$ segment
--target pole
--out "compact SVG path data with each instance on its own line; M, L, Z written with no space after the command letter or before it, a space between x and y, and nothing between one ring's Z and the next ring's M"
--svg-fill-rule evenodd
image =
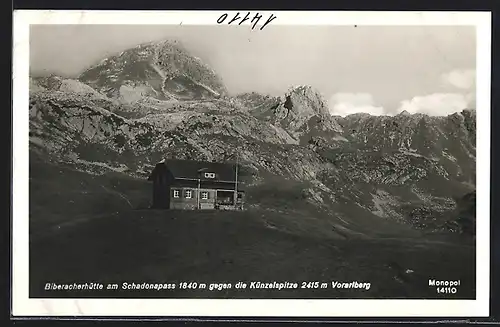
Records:
M236 152L236 158L235 175L235 195L234 202L235 208L236 208L238 197L238 161L239 163L238 156L238 152Z
M197 209L200 209L200 177L198 180L198 185L197 200Z

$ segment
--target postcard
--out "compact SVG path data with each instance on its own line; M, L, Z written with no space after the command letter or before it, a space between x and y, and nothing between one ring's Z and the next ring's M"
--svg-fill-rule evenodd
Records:
M14 12L13 121L12 310L13 316L142 317L373 317L425 316L480 317L489 315L489 212L491 15L487 12L113 11L19 11Z

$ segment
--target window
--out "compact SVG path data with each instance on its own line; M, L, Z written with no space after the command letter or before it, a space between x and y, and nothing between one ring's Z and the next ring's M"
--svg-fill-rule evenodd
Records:
M201 192L201 199L207 200L208 198L208 192L204 191L205 192Z
M207 178L215 178L215 173L206 173L208 172L204 173L204 177Z
M179 198L179 190L173 190L173 197L175 198Z
M192 198L192 191L190 190L186 190L185 193L185 198L189 199Z

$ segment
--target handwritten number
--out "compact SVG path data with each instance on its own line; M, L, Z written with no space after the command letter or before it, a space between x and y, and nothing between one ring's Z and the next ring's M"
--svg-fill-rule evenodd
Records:
M222 15L217 19L217 23L219 24L223 23L226 18L228 17L228 14L226 13Z
M266 22L260 29L261 30L275 19L278 17L276 15L275 17L272 13L271 15Z
M239 25L248 20L249 20L250 12L247 12L245 16L243 18L240 16L240 12L237 12L233 18L227 23L229 25L239 20L241 21L237 24ZM252 31L256 26L259 22L263 16L259 13L255 13L255 14L252 19L251 18L250 24L254 24L252 26ZM269 18L267 20L260 28L260 30L262 30L274 20L278 17L273 14L271 14ZM217 24L222 24L228 18L228 14L224 12L217 20Z
M240 25L245 21L249 19L248 16L249 18L250 12L248 12L245 16L240 22L238 25Z
M237 12L233 19L231 19L228 23L228 25L241 18L239 15L239 12Z
M255 20L256 20L254 24L252 27L252 29L254 29L259 20L262 18L262 15L259 15L257 12L254 17L252 19L250 23L253 23L254 21Z

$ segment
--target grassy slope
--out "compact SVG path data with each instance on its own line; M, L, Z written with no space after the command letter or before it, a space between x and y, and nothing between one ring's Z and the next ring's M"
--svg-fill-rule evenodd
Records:
M463 286L457 296L474 296L474 248L414 239L387 239L363 238L331 228L330 216L314 210L297 197L297 193L292 190L285 196L290 202L265 204L240 213L161 211L144 209L150 198L150 186L146 181L133 179L119 174L94 176L44 162L33 153L30 162L30 208L31 252L30 258L31 296L53 296L58 294L42 292L43 284L50 281L83 282L102 281L120 283L124 281L178 282L183 281L213 282L260 281L367 281L372 283L371 291L328 290L270 291L265 290L248 293L229 291L212 292L174 290L163 292L154 292L149 296L176 297L260 297L437 297L434 291L426 286L427 278L461 278ZM258 188L249 191L249 202L272 198L273 190ZM129 291L119 296L137 296ZM290 189L290 185L282 183L281 187ZM404 273L408 269L414 270L411 274ZM96 295L88 292L80 296Z

